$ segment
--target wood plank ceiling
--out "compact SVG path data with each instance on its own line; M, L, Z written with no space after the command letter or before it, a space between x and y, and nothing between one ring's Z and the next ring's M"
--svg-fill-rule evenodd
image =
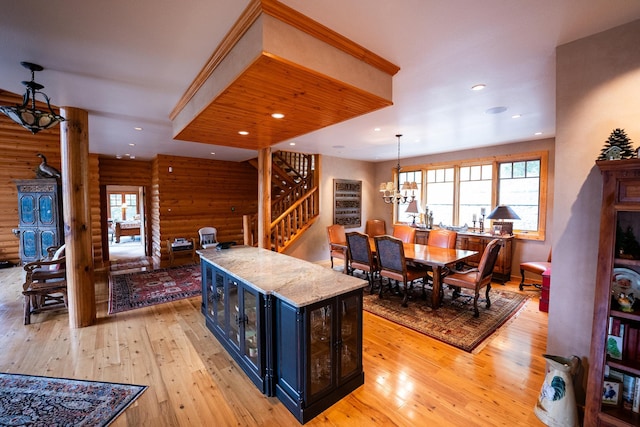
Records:
M176 139L256 150L392 105L391 79L400 68L316 22L274 0L254 0L247 8L170 114ZM286 115L283 119L275 119L270 115L277 112ZM238 131L246 131L248 135L240 135Z

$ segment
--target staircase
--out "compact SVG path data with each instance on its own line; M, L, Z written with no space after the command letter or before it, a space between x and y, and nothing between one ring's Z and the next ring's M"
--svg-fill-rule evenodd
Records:
M319 216L319 193L315 165L318 159L317 155L313 155L291 152L279 151L272 154L271 203L271 221L269 233L271 245L271 249L277 252L283 252L307 230ZM258 246L257 214L244 216L245 244ZM254 167L258 167L257 158L249 161Z

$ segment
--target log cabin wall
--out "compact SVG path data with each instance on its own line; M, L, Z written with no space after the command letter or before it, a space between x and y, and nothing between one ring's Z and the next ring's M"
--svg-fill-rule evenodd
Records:
M89 154L89 169L90 213L92 238L91 236L94 265L94 269L99 269L104 267L103 263L102 232L102 225L100 221L101 204L100 197L99 174L99 156L95 154Z
M15 123L4 114L0 113L0 151L2 155L0 159L0 219L0 261L9 261L13 263L20 263L18 238L13 234L12 230L18 227L17 188L14 180L21 179L36 179L36 169L42 160L35 155L42 152L47 158L48 164L59 170L61 166L59 125L35 135ZM0 89L0 105L22 104L22 97Z
M232 162L163 155L158 155L152 163L153 173L151 204L152 217L151 221L154 225L152 232L152 243L154 263L159 259L162 267L168 265L168 256L167 241L177 237L194 238L198 239L198 229L205 226L217 227L218 233L218 241L234 241L241 245L243 241L242 218L244 214L255 214L258 208L257 201L257 187L258 175L257 170L246 162Z

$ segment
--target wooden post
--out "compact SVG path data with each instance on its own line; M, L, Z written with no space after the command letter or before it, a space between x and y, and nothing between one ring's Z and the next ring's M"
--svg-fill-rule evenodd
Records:
M66 266L70 328L79 328L96 324L96 310L93 261L91 241L91 225L89 183L88 126L88 112L72 107L61 107L61 115L67 119L61 123L61 164L64 228L66 248Z
M271 248L270 228L271 226L271 186L272 164L272 152L270 147L259 149L258 158L258 243L258 247L267 249Z

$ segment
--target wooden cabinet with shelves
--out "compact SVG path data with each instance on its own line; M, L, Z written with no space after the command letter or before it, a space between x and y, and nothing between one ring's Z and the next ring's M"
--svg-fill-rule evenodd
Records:
M640 279L640 201L640 159L605 161L596 162L602 173L603 183L603 196L601 212L599 247L594 308L594 316L585 412L585 426L640 426L640 414L633 411L630 406L623 403L614 407L603 402L603 383L613 371L640 379ZM628 309L618 304L620 293L635 293L639 299ZM619 355L616 347L621 350Z
M512 256L513 236L494 236L486 234L467 232L465 233L458 233L456 241L456 249L477 251L479 253L469 258L464 262L474 266L477 266L488 243L497 237L500 241L501 247L494 269L493 276L494 280L504 282L510 280L511 272ZM429 230L416 230L415 243L427 245Z

